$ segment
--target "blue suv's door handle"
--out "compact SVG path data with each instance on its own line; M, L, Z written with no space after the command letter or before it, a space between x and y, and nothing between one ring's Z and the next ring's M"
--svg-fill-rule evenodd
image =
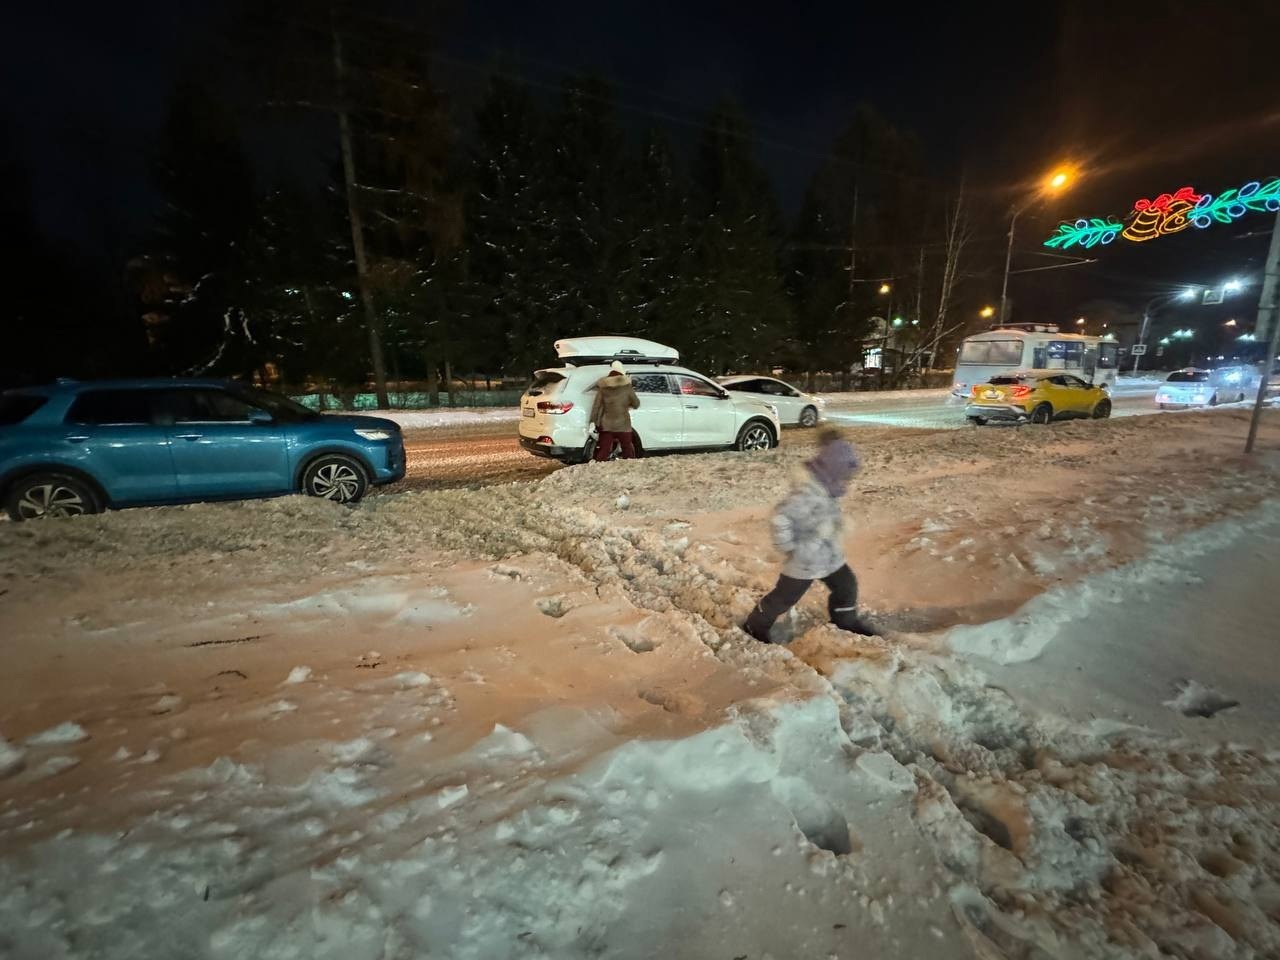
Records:
M175 436L179 439L184 439L190 441L201 439L204 436L201 434L180 434Z
M86 442L89 438L87 435L70 435L65 438L67 442L78 443Z

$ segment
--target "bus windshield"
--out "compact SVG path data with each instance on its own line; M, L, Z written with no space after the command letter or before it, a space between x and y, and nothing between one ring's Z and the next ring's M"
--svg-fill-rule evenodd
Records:
M1019 340L1005 340L989 341L964 341L957 362L961 364L1009 365L1017 365L1022 362L1023 342Z

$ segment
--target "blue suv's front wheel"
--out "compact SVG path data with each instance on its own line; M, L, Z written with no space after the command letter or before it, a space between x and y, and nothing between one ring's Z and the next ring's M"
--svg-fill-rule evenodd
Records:
M68 517L100 512L102 506L96 491L87 483L73 476L53 472L32 474L15 481L10 487L4 502L11 519L17 521Z
M369 485L366 469L354 458L339 454L325 454L318 457L309 464L303 474L302 489L306 494L343 503L355 503L363 497Z

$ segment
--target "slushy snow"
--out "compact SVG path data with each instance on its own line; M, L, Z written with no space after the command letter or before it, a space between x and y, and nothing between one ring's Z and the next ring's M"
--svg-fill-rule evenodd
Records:
M865 467L848 502L850 554L881 637L855 637L825 625L824 595L816 588L787 624L788 647L756 645L736 628L779 569L767 543L767 513L804 451L659 458L562 471L534 484L385 496L352 510L307 499L124 512L70 523L0 527L0 577L23 585L55 571L84 583L72 617L13 589L1 599L19 649L0 712L4 734L26 751L0 785L0 954L15 957L374 958L924 957L1235 960L1280 956L1280 752L1258 738L1192 739L1140 724L1060 714L1027 703L1016 673L1071 647L1070 622L1164 590L1207 587L1200 561L1246 542L1280 489L1273 464L1232 459L1242 416L1229 412L1000 431L862 434ZM1234 692L1207 670L1152 701L1173 722ZM982 485L1030 463L1038 470L1013 492ZM31 693L58 656L60 689ZM181 698L180 715L149 711L161 695ZM1229 724L1238 710L1219 710L1200 727ZM1267 418L1262 442L1280 437Z

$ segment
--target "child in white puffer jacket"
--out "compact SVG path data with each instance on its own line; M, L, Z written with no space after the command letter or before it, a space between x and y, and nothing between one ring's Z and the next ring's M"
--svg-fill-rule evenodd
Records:
M775 621L800 601L815 580L822 580L830 591L828 609L831 623L842 629L870 636L874 631L857 614L857 581L845 558L843 543L843 518L839 504L854 473L860 468L860 460L853 446L836 431L825 431L819 440L820 451L803 466L786 498L776 507L772 522L774 544L787 558L775 588L756 605L742 629L760 642L770 642L769 633Z

